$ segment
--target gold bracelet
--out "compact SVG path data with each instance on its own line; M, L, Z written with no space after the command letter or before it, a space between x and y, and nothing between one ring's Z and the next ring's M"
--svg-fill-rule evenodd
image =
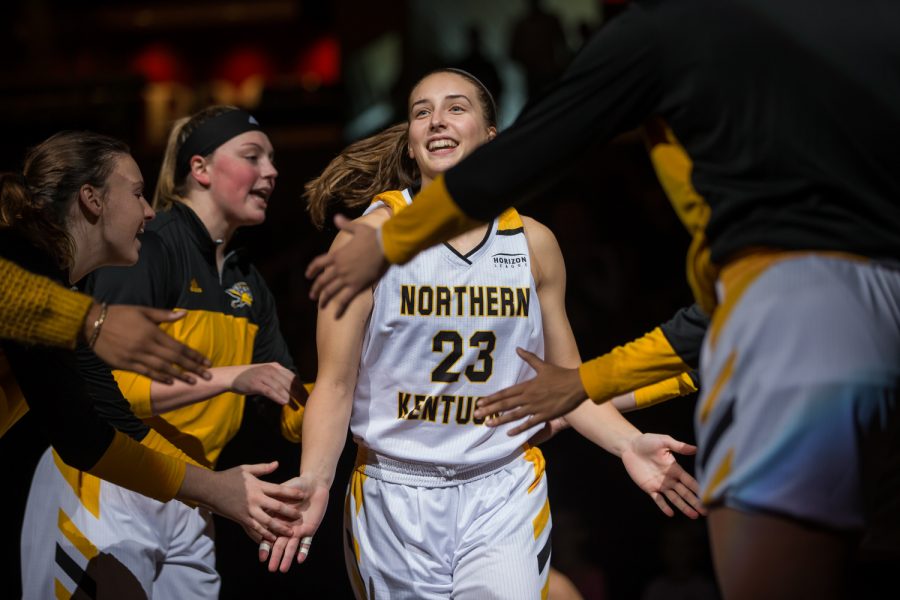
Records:
M101 303L101 310L98 317L93 324L93 330L88 344L89 348L93 348L99 336L102 326L106 319L108 311L108 306L106 302Z

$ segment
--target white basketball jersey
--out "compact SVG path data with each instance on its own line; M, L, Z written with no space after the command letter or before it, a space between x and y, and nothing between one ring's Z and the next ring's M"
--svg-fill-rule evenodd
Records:
M536 427L513 438L506 434L515 424L490 429L473 416L476 400L534 376L534 371L515 353L518 346L543 357L544 347L541 312L530 265L531 260L521 218L512 208L491 223L484 240L464 257L445 243L425 250L405 265L391 265L374 290L374 305L363 344L350 428L358 445L397 460L445 465L476 465L497 460L516 452L536 432ZM410 190L388 192L377 196L369 210L388 205L396 212L411 203Z

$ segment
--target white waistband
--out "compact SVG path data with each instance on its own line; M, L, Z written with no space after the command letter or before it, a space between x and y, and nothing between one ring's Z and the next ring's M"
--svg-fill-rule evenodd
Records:
M359 447L355 469L367 476L392 483L422 487L447 487L483 478L502 468L524 453L522 447L507 456L490 462L471 465L438 465L430 463L419 463L399 460Z

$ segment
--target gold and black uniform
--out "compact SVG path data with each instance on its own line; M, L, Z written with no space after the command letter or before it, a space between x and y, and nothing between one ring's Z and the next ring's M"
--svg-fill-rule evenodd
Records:
M269 362L277 362L293 370L293 361L280 331L273 297L261 276L242 251L232 251L226 255L221 275L216 266L216 244L193 210L177 202L169 211L160 213L146 228L138 263L133 267L100 269L89 277L86 289L97 298L110 302L184 310L188 313L184 319L162 326L171 336L209 357L214 367ZM150 402L150 380L135 373L116 371L115 375L121 389L139 417L164 433L173 443L202 464L213 466L225 444L237 433L243 417L244 396L230 392L153 417ZM262 405L278 409L273 402L265 400Z
M83 343L74 352L61 348L28 345L11 340L2 340L0 362L0 436L30 409L59 456L70 465L162 501L172 499L178 491L184 476L185 455L135 417L119 390L108 367ZM67 274L58 268L52 259L11 230L4 230L0 235L0 254L30 271L61 283L68 280Z

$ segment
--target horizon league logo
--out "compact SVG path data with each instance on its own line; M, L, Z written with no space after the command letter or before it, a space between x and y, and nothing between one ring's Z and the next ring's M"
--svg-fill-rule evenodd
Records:
M493 255L492 256L492 262L495 267L502 268L519 268L528 266L528 262L527 255L523 253L517 253L513 254L507 253L498 253Z

